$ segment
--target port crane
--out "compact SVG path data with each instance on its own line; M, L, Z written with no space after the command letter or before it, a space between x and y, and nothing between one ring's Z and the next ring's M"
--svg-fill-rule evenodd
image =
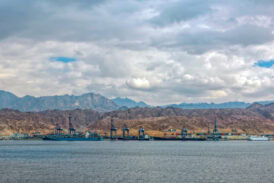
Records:
M111 120L111 124L110 135L110 139L116 139L117 137L117 129L114 125L114 122L112 118ZM113 134L114 132L114 136Z
M214 123L213 135L216 135L218 131L217 126L217 122L216 117Z
M122 129L123 133L123 139L125 139L129 138L129 129L125 123Z
M214 127L212 137L211 135L212 140L218 140L222 137L218 134L219 129L218 131L217 124L217 120L215 117L214 123Z
M55 134L59 134L58 135L62 134L63 130L60 125L56 123L55 126Z
M141 126L138 131L138 135L139 139L144 139L145 137L145 135L144 128Z
M76 133L76 129L73 127L72 122L72 117L70 114L68 118L69 118L69 131L70 135L72 135Z

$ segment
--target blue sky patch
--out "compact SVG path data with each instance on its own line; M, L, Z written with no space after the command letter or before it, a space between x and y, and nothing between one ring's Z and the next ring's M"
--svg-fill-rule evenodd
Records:
M255 66L257 66L265 68L271 68L274 64L274 60L267 60L269 61L259 60L261 61L257 61L255 64Z
M74 62L76 61L76 58L68 57L51 57L50 60L53 61L61 62L65 63Z

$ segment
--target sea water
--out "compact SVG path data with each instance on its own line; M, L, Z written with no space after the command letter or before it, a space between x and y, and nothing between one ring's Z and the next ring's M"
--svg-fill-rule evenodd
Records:
M59 182L68 183L89 182L94 183L98 182L109 183L135 183L197 182L258 182L274 182L274 142L224 141L189 142L171 141L114 141L92 142L65 142L43 141L0 141L0 183L50 183Z

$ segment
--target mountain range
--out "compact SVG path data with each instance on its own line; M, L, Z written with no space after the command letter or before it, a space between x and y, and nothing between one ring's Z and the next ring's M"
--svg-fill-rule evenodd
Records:
M112 101L121 107L124 107L122 106L130 108L139 107L148 107L150 106L142 101L138 102L137 102L131 99L127 98L122 98L119 97L112 99Z
M252 104L251 103L239 102L227 102L223 103L218 103L220 104L212 103L189 103L173 104L165 106L166 107L172 107L186 109L216 109L233 108L245 108Z
M18 97L11 93L6 91L0 90L0 109L13 109L18 110L24 112L34 112L57 109L58 110L62 110L85 109L90 109L95 110L100 112L104 112L122 109L126 108L141 107L146 107L150 106L143 102L137 102L128 98L122 98L118 97L111 100L99 94L89 93L84 94L79 96L70 95L54 96L50 96L34 97L29 95L22 97Z
M219 104L213 103L189 103L173 104L165 106L163 107L172 107L186 109L217 109L234 108L245 108L251 105L252 103L240 102L234 101L236 102L231 102L217 103ZM269 104L274 102L274 101L256 101L258 102L254 102L254 103L265 104Z
M109 99L99 94L89 93L78 96L70 95L54 96L50 96L34 97L29 95L22 97L18 97L11 93L6 91L0 90L0 110L5 108L18 110L24 112L36 112L48 110L55 110L53 109L62 110L85 109L90 109L95 110L101 112L105 112L117 110L125 110L129 108L142 107L154 107L149 105L142 101L138 102L128 98L119 98ZM163 108L171 107L185 109L214 109L237 108L245 108L251 105L251 103L241 102L226 102L217 104L215 103L187 103L164 105L166 106L159 106ZM264 104L268 104L274 101L264 101L256 103Z
M0 109L3 108L13 109L26 112L30 111L35 112L41 111L58 109L59 110L85 109L91 109L102 112L115 110L119 109L119 106L109 99L105 97L98 94L89 93L78 96L70 95L56 96L34 97L32 96L18 97L13 94L9 92L4 91L0 91Z

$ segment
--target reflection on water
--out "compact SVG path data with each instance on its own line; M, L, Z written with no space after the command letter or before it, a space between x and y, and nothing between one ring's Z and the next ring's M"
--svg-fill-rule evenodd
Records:
M42 183L63 182L70 183L83 182L128 183L132 182L143 183L151 182L155 183L164 182L274 182L274 142L246 142L242 141L210 142L180 142L176 141L164 142L157 141L143 142L134 141L124 142L119 141L115 142L103 141L105 142L58 142L36 141L0 141L0 182L37 182Z

